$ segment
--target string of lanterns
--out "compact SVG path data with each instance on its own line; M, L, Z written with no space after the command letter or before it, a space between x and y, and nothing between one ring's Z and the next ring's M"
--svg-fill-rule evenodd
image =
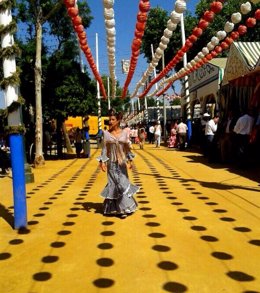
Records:
M130 64L128 73L123 88L122 94L122 98L125 98L127 91L129 85L131 81L135 71L138 59L140 52L140 47L142 43L142 39L146 25L147 17L147 13L150 9L150 4L149 0L140 0L139 5L139 11L137 15L137 19L135 33L134 39L133 39L131 48L132 50L132 54L130 60Z
M201 52L199 52L193 60L192 60L183 68L177 73L160 83L160 87L161 87L168 82L168 85L159 91L156 90L148 96L156 95L157 96L162 95L165 91L169 89L172 83L178 79L182 78L186 75L197 69L214 58L218 55L224 50L227 50L233 42L235 40L239 38L239 36L245 34L247 31L247 27L254 27L256 24L257 18L259 18L259 8L255 13L255 17L249 17L246 21L246 25L240 25L237 30L238 31L233 31L235 24L238 24L242 19L241 13L245 15L249 13L252 9L250 2L242 3L240 7L241 12L233 13L231 17L231 22L227 21L224 27L224 31L218 31L216 36L212 37L211 41L203 48ZM227 37L227 33L231 33L229 37ZM220 45L220 41L222 41ZM260 1L256 0L254 1Z
M158 76L153 79L147 87L146 90L138 97L143 98L148 93L153 85L164 77L170 70L176 66L176 64L182 60L185 53L189 51L193 45L197 40L203 33L209 25L214 20L215 14L220 13L223 8L222 2L226 1L225 0L221 0L219 1L215 1L210 4L210 9L204 12L204 13L198 24L193 30L191 35L187 38L185 43L182 48L181 48L167 65L160 73Z
M180 21L183 13L186 9L186 1L184 0L177 0L175 3L174 10L173 10L167 23L167 27L165 29L162 37L158 47L155 52L156 53L152 56L152 60L148 68L143 75L141 79L137 84L135 89L131 97L132 98L136 96L139 88L144 85L145 82L153 72L155 67L157 66L159 61L164 53L164 51L167 47L170 39L173 33L176 29L177 25Z
M105 89L100 75L98 71L93 57L89 46L87 40L87 36L83 26L81 17L79 16L79 12L77 7L75 7L75 0L64 0L64 3L67 9L68 14L70 17L72 21L74 30L77 34L80 46L87 60L94 75L96 79L99 84L101 92L104 98L106 98L107 97Z
M115 49L116 37L115 39L116 33L115 26L114 11L113 7L114 3L114 0L103 0L104 10L105 26L106 30L107 46L108 57L109 63L109 70L112 83L112 87L111 96L113 98L115 98L116 92L116 79L115 68L116 64L115 53Z

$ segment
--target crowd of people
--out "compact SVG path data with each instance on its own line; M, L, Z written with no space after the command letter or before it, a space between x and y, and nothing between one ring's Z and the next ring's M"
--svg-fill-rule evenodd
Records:
M251 108L243 111L240 115L231 110L228 112L227 117L221 119L217 113L211 117L208 113L204 113L201 123L201 127L202 135L200 141L201 148L204 154L208 159L209 162L234 163L240 166L245 166L255 162L259 161L260 133L260 114L257 115Z

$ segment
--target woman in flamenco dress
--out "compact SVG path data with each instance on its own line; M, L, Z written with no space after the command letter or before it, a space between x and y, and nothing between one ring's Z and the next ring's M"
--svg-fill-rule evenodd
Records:
M104 215L115 215L124 218L136 211L137 207L137 203L133 196L139 190L138 186L134 185L129 181L127 167L132 170L132 161L134 157L130 150L127 130L121 129L120 125L122 118L122 113L118 113L114 109L110 109L108 114L109 120L109 130L104 131L102 152L98 159L102 171L107 172L108 181L105 187L101 193L101 196L105 198L103 205L103 211Z

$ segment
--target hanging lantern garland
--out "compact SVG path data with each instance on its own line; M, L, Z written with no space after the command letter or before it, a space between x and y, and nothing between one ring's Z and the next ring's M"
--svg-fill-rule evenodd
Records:
M2 46L0 49L0 58L3 59L3 66L6 66L9 61L14 61L14 63L8 65L15 70L10 70L10 75L3 74L3 78L0 82L0 86L2 90L6 92L12 88L15 93L20 84L20 75L21 71L19 67L12 67L15 63L15 57L21 55L21 51L16 43L14 43L13 34L16 32L17 28L16 22L10 18L10 22L5 24L0 25L0 35L2 38ZM24 99L20 96L13 95L14 97L6 100L6 109L0 109L0 115L6 117L11 113L16 111L24 103ZM25 132L25 127L22 125L12 126L8 125L10 126L5 127L5 131L9 134L21 134ZM15 4L13 0L3 1L0 4L0 11L2 12L11 11ZM3 42L3 40L6 35L9 35L10 42ZM8 67L8 72L10 69Z
M135 32L135 36L132 42L132 54L130 60L130 64L128 74L126 78L126 80L124 84L122 94L122 98L125 98L127 91L129 85L131 81L135 71L138 59L140 52L140 47L142 43L142 39L146 25L147 18L147 14L150 8L150 4L149 0L140 0L139 5L139 11L137 15L137 19Z
M84 30L84 26L82 24L82 20L80 16L79 17L79 12L77 7L75 7L75 0L64 0L64 3L67 9L68 14L70 17L72 21L74 29L77 34L80 45L81 48L84 53L85 56L95 77L99 84L101 92L104 98L106 98L107 97L105 89L100 75L98 71L90 49L88 45L87 38L86 34Z
M140 81L138 82L136 87L131 97L135 97L137 94L138 90L141 86L145 84L145 82L153 72L155 67L157 66L159 61L164 53L164 51L167 47L170 39L172 35L173 31L175 31L177 27L177 25L180 21L183 13L186 9L186 0L176 0L174 9L171 14L170 18L167 23L167 27L165 28L164 33L162 37L158 47L155 52L154 56L152 56L152 60L148 68L143 75Z
M112 82L112 86L111 97L115 99L116 91L116 79L115 68L116 64L115 51L115 44L116 40L115 36L116 36L115 26L114 11L113 7L114 3L114 0L103 0L104 9L104 13L106 32L107 44L107 48L109 63L109 67L110 77Z
M257 9L254 14L254 17L248 17L245 22L245 25L239 25L236 31L231 31L230 28L234 28L233 24L237 24L241 21L242 17L240 13L233 13L231 17L232 23L227 22L225 25L225 31L220 31L217 33L217 37L213 37L206 47L204 47L200 53L183 68L177 73L163 82L161 85L168 82L168 85L158 92L156 96L162 95L165 91L169 89L172 83L178 79L180 79L201 67L203 65L219 55L223 51L229 49L230 45L241 36L247 33L247 27L251 28L255 26L257 22L260 18L260 9ZM241 5L241 11L244 15L249 13L252 10L250 2L247 2ZM230 36L226 37L226 31L230 32ZM213 47L213 50L208 50L210 49ZM223 41L219 43L222 39Z
M220 1L215 1L210 4L210 9L204 12L203 16L200 20L198 24L193 30L191 35L187 38L185 43L182 48L181 48L167 65L160 73L157 77L152 80L146 89L139 97L142 98L147 95L147 94L153 85L160 80L181 61L185 53L188 52L193 45L197 40L203 33L203 32L209 25L214 19L215 15L216 14L221 12L223 8L223 4L224 0Z

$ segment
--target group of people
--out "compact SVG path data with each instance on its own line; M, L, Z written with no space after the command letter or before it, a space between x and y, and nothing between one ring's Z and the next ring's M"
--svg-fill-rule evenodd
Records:
M260 115L257 116L252 109L247 109L239 117L232 109L224 120L220 122L220 118L218 114L215 114L212 118L207 112L203 116L202 125L205 137L203 149L206 157L208 157L209 162L220 161L224 163L231 162L236 162L243 166L249 162L250 156L256 154L256 150L260 145Z
M76 153L77 158L80 158L81 156L88 157L86 158L90 157L90 144L89 127L87 126L82 129L78 128L77 127L73 137ZM83 154L82 152L83 150Z
M188 127L184 121L183 119L178 120L174 120L171 125L170 131L170 135L168 141L168 147L171 148L179 148L180 150L184 150L187 144L187 137Z

